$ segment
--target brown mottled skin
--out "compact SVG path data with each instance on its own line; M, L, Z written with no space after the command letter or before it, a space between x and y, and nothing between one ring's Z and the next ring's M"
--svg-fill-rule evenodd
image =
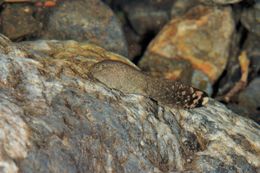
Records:
M192 108L200 106L206 104L208 99L207 94L202 91L192 87L183 84L179 82L162 79L152 77L144 74L139 70L131 66L121 62L117 61L110 60L106 60L93 65L90 71L89 76L101 82L110 88L116 89L126 94L140 94L151 98L161 103L169 106L185 108Z

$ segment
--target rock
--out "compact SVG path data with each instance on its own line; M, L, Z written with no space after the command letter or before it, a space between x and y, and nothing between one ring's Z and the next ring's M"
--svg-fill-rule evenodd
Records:
M205 4L210 5L224 5L237 3L243 0L197 0Z
M245 43L244 48L245 50L246 48L248 58L250 59L250 66L252 70L252 72L251 72L253 76L257 76L258 73L259 75L260 69L260 36L257 35L252 33L249 33L249 35Z
M48 21L45 26L45 30L41 37L42 38L47 39L70 40L70 39L78 41L87 41L96 44L109 50L123 55L128 56L127 47L124 35L120 24L118 20L110 8L98 0L86 0L68 1L68 0L59 3L57 7L51 9L48 17Z
M172 1L170 0L159 1L149 0L146 0L142 1L122 1L121 5L124 10L126 13L127 17L135 31L140 35L151 34L156 33L167 23L170 18L170 9L172 5Z
M142 59L140 64L143 71L147 72L151 75L157 77L162 77L171 80L179 80L187 84L189 84L191 80L191 78L193 71L190 62L185 61L180 59L173 61L171 59L163 58L161 56L154 54L149 54L149 58L148 56L143 59Z
M33 17L33 15L34 11L32 7L28 5L19 5L21 4L16 5L12 4L13 5L6 5L6 6L1 13L1 32L8 37L13 40L20 39L24 37L29 36L36 35L36 33L40 31L42 24L37 20Z
M247 38L243 46L243 51L244 49L250 62L249 71L250 72L247 81L248 79L249 84L242 92L237 94L235 98L235 103L236 101L237 105L233 104L232 103L228 105L229 108L243 116L248 117L254 120L260 124L260 120L259 115L260 114L259 105L260 102L258 97L259 97L258 91L260 86L259 83L260 61L260 46L259 48L260 42L260 38L257 34L249 33ZM234 83L238 81L241 77L241 68L239 64L237 65L233 63L232 67L231 64L229 70L232 72L230 78L226 79L227 80L220 83L222 87L228 84L229 83ZM233 87L234 85L235 84L231 85Z
M241 12L240 5L239 3L239 5L235 5L234 4L235 8L233 8L234 19L236 24L236 29L232 36L230 50L228 61L227 65L226 66L225 71L214 85L215 91L215 97L218 97L221 101L223 97L223 96L229 92L233 87L239 81L241 77L241 72L240 67L239 56L241 55L241 51L245 49L241 49L241 47L243 47L245 40L248 31L243 27L239 21L239 17Z
M134 60L136 57L140 57L142 55L143 47L145 46L143 42L142 43L142 39L141 36L140 36L129 27L130 26L125 25L123 29L125 34L126 39L128 47L128 57L130 60Z
M144 96L132 94L126 94L113 90L98 82L84 77L79 69L82 64L88 65L83 56L77 56L61 58L44 53L48 50L67 44L66 51L70 49L68 42L52 42L52 46L57 43L56 47L51 47L42 42L38 49L31 50L23 44L14 45L4 37L0 35L0 117L1 132L0 145L0 153L1 169L2 173L23 172L29 173L38 172L66 172L70 173L83 172L201 172L259 172L260 162L259 154L260 148L260 126L251 120L238 116L216 101L210 100L209 104L205 107L189 110L179 110L159 105L154 101ZM98 50L93 47L89 50L89 60L92 54L97 55ZM105 50L100 56L106 55ZM63 51L59 49L53 52Z
M244 8L241 17L241 21L244 26L251 32L257 34L259 37L260 35L260 0L255 0L255 4L252 7L248 8Z
M180 16L187 12L190 9L195 6L199 4L198 0L176 0L173 4L172 8L171 9L171 17L175 17Z
M243 0L175 0L171 10L171 15L172 17L176 17L182 15L186 12L193 7L194 7L200 4L208 5L212 6L217 5L221 5L234 4L234 6L234 8L232 8L234 14L235 13L236 13L235 17L238 16L240 16L240 13L241 8L239 5L241 4L235 4L236 3L237 3ZM242 7L244 6L242 5L241 5ZM240 12L236 12L237 11L238 11Z
M260 112L260 94L259 90L260 86L260 78L258 77L253 80L244 91L239 94L239 105L242 107L246 108L248 111L248 117L250 117L260 123L260 116L259 118Z
M64 64L57 65L62 69L64 65L70 68L69 73L70 75L76 73L84 78L87 76L88 70L92 65L98 62L109 59L114 60L121 61L137 68L133 63L126 58L117 54L108 51L96 45L84 42L68 41L64 41L50 40L52 41L44 40L40 40L36 41L26 41L15 44L20 47L19 48L27 50L31 55L34 59L39 59L45 63L49 65L49 61L45 61L45 59L53 59L54 62L58 61L62 61ZM34 54L35 50L37 52L43 53L45 58L43 58ZM74 64L70 62L72 60Z
M205 86L212 84L219 78L226 66L228 60L232 35L234 31L234 22L231 9L228 7L221 7L217 8L215 7L197 6L188 11L184 16L173 18L160 32L150 44L145 54L140 63L141 68L145 67L150 72L154 67L151 66L160 66L159 62L154 60L153 56L155 56L159 59L167 59L176 63L180 60L190 62L193 68L199 70L207 76L211 82ZM183 67L182 71L191 70ZM169 69L173 73L176 69ZM183 76L179 74L178 78L183 78ZM159 72L165 74L165 71ZM204 90L207 88L199 88ZM146 64L148 64L148 69Z
M197 88L203 88L207 94L212 95L213 91L213 88L208 77L209 76L207 76L199 70L197 70L195 69L192 74L192 76L191 83Z
M163 25L169 21L170 17L170 9L173 2L170 0L159 1L149 0L138 1L114 0L102 0L111 7L117 16L120 20L123 26L123 30L126 38L128 47L129 59L135 61L133 62L138 62L148 44L159 30L163 27Z

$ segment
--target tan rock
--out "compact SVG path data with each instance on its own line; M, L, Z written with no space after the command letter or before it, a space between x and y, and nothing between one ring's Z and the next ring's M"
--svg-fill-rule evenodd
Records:
M217 80L223 71L227 63L229 55L229 49L234 28L234 22L231 9L227 7L218 8L214 7L198 6L192 9L183 16L174 18L165 26L154 40L150 44L144 57L140 64L142 68L147 62L152 60L154 55L158 56L162 58L167 58L171 61L184 60L190 62L194 69L198 69L207 75L212 83ZM157 60L157 64L149 63L155 66L159 65ZM179 77L183 77L181 72ZM153 67L147 68L149 70ZM183 71L188 70L184 68Z
M70 41L45 40L39 40L37 41L31 41L21 42L17 44L20 48L25 49L30 52L33 50L34 51L39 52L44 54L44 56L37 56L32 52L31 57L43 63L43 68L42 66L43 71L48 71L50 64L55 64L56 68L55 73L60 73L60 71L66 69L67 74L72 76L75 75L79 75L84 78L86 78L89 68L89 67L98 62L105 60L115 60L123 62L136 68L139 68L134 65L131 61L124 57L120 55L106 50L94 44L86 43L82 43L75 41L70 40Z

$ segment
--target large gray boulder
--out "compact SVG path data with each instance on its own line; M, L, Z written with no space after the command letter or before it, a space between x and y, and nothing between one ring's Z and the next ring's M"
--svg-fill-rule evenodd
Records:
M95 53L96 47L84 51L90 51L84 54L76 50L80 55L71 57L65 52L47 53L56 46L49 46L56 44L71 52L76 48L70 49L68 42L52 42L44 41L27 44L14 45L1 35L0 40L0 147L0 172L7 173L44 173L48 172L55 173L67 172L71 173L104 172L189 172L258 172L260 165L260 127L254 121L242 117L232 112L220 103L211 99L207 106L189 110L171 108L161 105L147 97L133 94L127 94L111 89L100 83L89 79L84 74L88 70L81 67L92 57L98 57L98 52L103 51L102 56L113 55L99 48ZM60 55L68 55L67 59Z

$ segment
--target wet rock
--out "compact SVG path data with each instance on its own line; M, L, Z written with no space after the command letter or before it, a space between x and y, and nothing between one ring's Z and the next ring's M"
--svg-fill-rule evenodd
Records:
M38 49L29 50L28 46L18 44L14 45L4 37L0 36L0 115L1 135L0 142L0 160L2 164L1 170L3 173L18 172L55 172L81 173L90 172L183 172L187 171L194 172L256 172L260 165L259 151L260 147L260 126L250 120L239 116L212 99L206 107L189 110L179 110L159 105L154 101L144 96L133 94L126 94L111 89L96 81L91 80L81 74L87 71L87 63L83 57L78 56L58 58L46 53L50 49L54 52L60 52L53 50L66 44L52 42L52 47L48 46L42 42ZM82 63L86 65L85 71L79 70ZM95 48L89 49L89 60ZM104 57L104 51L99 55ZM67 50L70 48L67 41Z
M149 0L146 0L142 1L122 1L121 5L125 12L131 24L131 25L134 29L139 35L143 35L151 33L157 33L170 18L170 9L172 5L172 1L170 0L159 1Z
M161 66L157 61L155 64L153 56L156 55L160 59L167 59L173 61L183 60L191 63L193 68L202 71L209 79L211 84L215 82L224 70L228 60L231 41L234 30L234 23L231 9L227 7L218 8L201 6L197 6L189 11L183 16L174 18L167 24L150 44L145 54L140 63L141 67L147 66L147 62L152 66ZM183 71L190 70L185 68L184 67ZM164 74L165 70L160 72ZM175 68L170 70L175 71ZM179 78L184 77L180 75ZM205 90L207 88L200 88ZM151 70L153 67L149 67ZM208 84L204 86L210 85Z
M260 0L255 0L255 4L252 7L244 8L241 16L241 21L244 26L251 32L257 34L259 37L260 35Z
M258 77L253 80L244 91L239 94L239 105L242 107L246 108L248 111L248 117L249 117L256 120L256 121L260 123L260 94L259 90L260 86L260 78Z
M87 41L96 44L109 50L123 55L128 56L127 47L124 35L120 24L118 20L110 8L98 0L86 0L68 1L68 0L59 3L57 7L51 9L48 17L48 21L45 26L45 31L41 38L49 39L68 40L70 39L78 41Z
M40 31L42 25L38 20L33 17L33 13L34 11L32 7L28 5L23 5L19 4L17 5L11 4L13 5L7 5L1 13L1 32L8 37L13 40L20 39L24 37L29 36L36 35L36 33Z

